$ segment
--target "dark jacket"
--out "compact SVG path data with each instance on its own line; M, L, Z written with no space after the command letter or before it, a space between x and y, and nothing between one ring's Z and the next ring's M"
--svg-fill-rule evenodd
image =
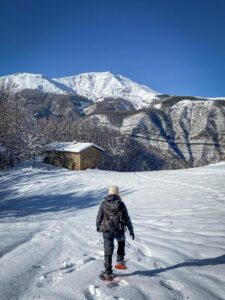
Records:
M121 201L120 197L117 195L109 195L107 196L106 196L104 201L101 204L97 215L96 224L97 228L99 228L104 218L104 214L106 214L106 210L105 210L107 203L107 201L111 201L120 200L121 202L121 207L123 219L124 223L127 227L130 232L133 232L133 226L127 210L126 206L123 201Z

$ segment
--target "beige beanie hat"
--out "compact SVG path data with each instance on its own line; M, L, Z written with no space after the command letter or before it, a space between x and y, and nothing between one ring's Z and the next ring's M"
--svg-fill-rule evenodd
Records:
M118 186L113 186L113 185L109 187L109 191L108 194L111 195L119 195L119 190Z

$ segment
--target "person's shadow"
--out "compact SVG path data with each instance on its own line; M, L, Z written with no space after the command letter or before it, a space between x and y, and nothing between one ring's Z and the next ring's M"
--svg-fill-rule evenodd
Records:
M152 277L157 275L157 274L165 272L171 270L184 267L200 267L204 266L213 265L225 264L225 255L224 255L213 258L211 258L199 260L190 260L171 266L164 268L157 269L151 270L144 270L142 271L138 270L132 273L124 274L120 274L121 277L137 275Z

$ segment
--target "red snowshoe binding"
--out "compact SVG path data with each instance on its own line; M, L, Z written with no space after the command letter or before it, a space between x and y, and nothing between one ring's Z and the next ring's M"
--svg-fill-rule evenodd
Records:
M121 260L120 260L116 262L115 268L118 269L123 270L127 269L126 262L127 261Z

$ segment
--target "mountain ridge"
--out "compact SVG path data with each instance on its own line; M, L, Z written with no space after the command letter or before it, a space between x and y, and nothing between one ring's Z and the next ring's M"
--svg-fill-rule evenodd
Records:
M58 94L79 95L89 99L94 103L102 101L106 98L112 98L116 99L120 98L128 101L137 109L139 109L151 105L152 100L156 98L160 93L155 91L148 87L137 83L121 75L115 75L108 71L109 72L96 72L84 73L72 76L52 79L42 74L24 73L17 73L0 77L0 84L6 84L11 83L15 85L15 91L22 91L26 89L39 90L40 92Z

